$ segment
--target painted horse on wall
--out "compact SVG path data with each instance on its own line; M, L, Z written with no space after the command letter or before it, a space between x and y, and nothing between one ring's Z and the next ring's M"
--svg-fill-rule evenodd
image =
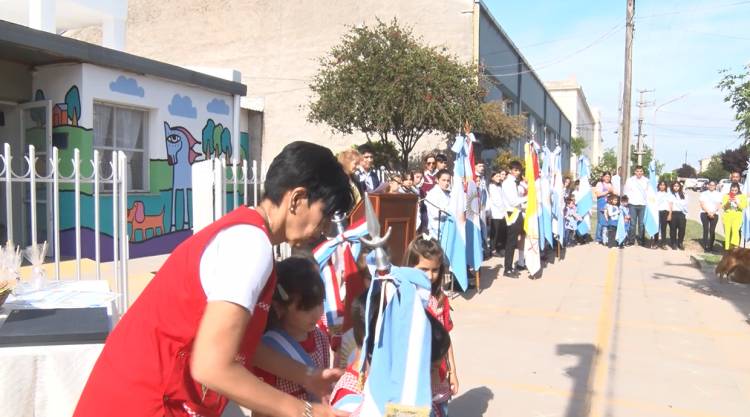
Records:
M200 144L186 128L179 126L172 127L166 122L164 122L168 165L172 166L173 172L171 231L177 231L176 220L176 198L178 189L182 191L183 201L183 223L179 229L181 230L190 228L190 223L188 203L188 190L192 190L192 170L191 166L196 160L200 154L193 149L196 145Z

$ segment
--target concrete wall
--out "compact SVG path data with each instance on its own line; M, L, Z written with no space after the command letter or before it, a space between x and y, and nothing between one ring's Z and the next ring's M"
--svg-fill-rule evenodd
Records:
M31 80L31 72L27 66L8 61L0 60L0 101L23 102L30 100Z
M320 0L312 2L255 1L210 3L202 0L168 0L156 2L148 0L130 0L127 30L127 52L176 64L233 68L242 72L244 82L248 87L248 96L262 96L265 100L263 131L264 137L263 158L267 163L289 142L300 139L311 140L339 150L364 141L363 135L334 135L327 126L317 126L306 122L306 107L311 94L307 86L318 68L317 59L329 51L352 24L375 23L376 17L387 22L396 16L401 23L413 26L415 33L423 37L426 43L445 46L462 60L470 62L472 58L472 0L453 0L443 1L417 0L405 2L391 0L346 2L334 0ZM423 148L435 143L424 139Z

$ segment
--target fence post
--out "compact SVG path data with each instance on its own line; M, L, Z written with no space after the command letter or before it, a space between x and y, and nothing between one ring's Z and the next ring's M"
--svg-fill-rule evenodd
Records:
M243 201L245 206L249 205L248 204L248 164L246 159L243 159L242 163L243 181Z
M258 178L258 167L257 160L253 160L252 163L253 185L253 206L257 206L258 204L258 189L259 185Z
M11 162L12 160L10 144L6 143L4 145L4 156L6 167L5 173L6 191L6 209L7 243L13 243L13 231L12 188L12 167Z
M37 226L36 187L36 157L34 145L29 145L29 153L27 159L29 165L30 187L30 204L31 226L31 241L32 247L36 247L37 241Z
M239 204L238 193L238 182L237 173L238 175L237 165L235 161L233 161L232 164L233 189L233 209L237 208Z
M112 171L112 210L113 244L113 268L115 285L119 294L118 299L118 313L121 315L124 311L123 299L120 272L118 252L120 243L119 240L119 225L118 221L119 201L119 192L118 192L120 172L119 171L119 156L116 151L112 151L111 163Z
M123 307L122 312L124 313L128 308L129 291L128 281L128 262L129 238L127 226L127 216L128 204L127 199L128 193L127 170L128 167L126 153L119 151L121 178L121 185L122 187L120 196L121 200L120 212L121 230L121 242L122 246L121 251L121 278L123 291L122 296Z
M52 158L51 162L53 177L53 219L53 227L55 276L56 280L60 280L60 219L59 198L60 200L59 187L60 176L59 169L59 152L57 147L53 147L52 152Z
M101 264L100 231L100 199L99 183L100 179L99 168L99 151L94 149L93 158L94 203L94 225L95 247L96 278L96 280L101 279Z
M80 152L78 148L74 148L74 153L74 193L75 215L75 241L76 249L75 247L76 261L76 276L77 280L81 280L81 220L80 215L81 205L80 201L81 185Z

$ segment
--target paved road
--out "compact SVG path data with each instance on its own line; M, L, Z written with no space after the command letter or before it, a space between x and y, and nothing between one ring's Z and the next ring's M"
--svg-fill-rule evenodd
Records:
M651 250L636 247L620 250L590 245L570 249L567 259L549 267L541 280L497 278L499 259L488 261L483 277L483 293L456 298L453 303L455 328L452 334L459 368L461 391L451 404L451 415L462 417L490 416L495 417L618 417L623 416L750 417L750 286L718 283L712 273L694 268L687 252Z

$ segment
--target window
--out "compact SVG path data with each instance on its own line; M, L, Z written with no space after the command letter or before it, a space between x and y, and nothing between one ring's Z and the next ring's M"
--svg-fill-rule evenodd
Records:
M100 150L100 158L103 164L108 164L112 159L112 153L117 150L125 152L128 163L127 170L128 191L147 191L148 179L147 141L148 111L108 104L94 103L94 149ZM111 192L111 184L103 184L103 189Z

